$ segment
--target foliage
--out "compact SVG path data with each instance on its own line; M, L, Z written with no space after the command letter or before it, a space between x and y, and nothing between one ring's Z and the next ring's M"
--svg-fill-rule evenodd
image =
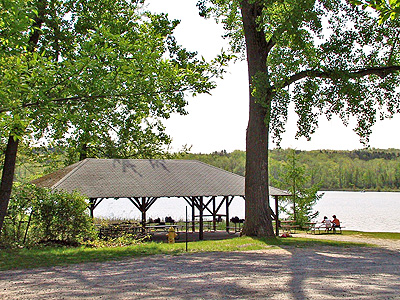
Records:
M33 208L34 216L32 224L32 228L35 236L43 241L64 241L68 243L75 243L84 239L91 237L93 228L92 225L92 221L88 213L86 199L75 192L71 194L63 192L47 190L44 198L38 199Z
M238 174L244 176L245 174L245 160L246 154L244 151L236 150L230 153L225 150L220 151L216 151L210 154L195 154L191 153L183 154L182 157L184 159L191 159L198 160L203 162L226 170L230 172Z
M32 132L37 138L44 134L59 141L65 146L70 145L71 155L80 153L84 145L88 155L97 156L97 146L107 147L107 155L120 158L161 152L160 144L168 144L169 140L159 119L168 118L174 112L185 114L185 93L204 93L214 87L211 77L219 75L220 70L214 69L211 64L196 58L196 53L188 51L177 44L171 33L180 22L167 20L166 15L153 15L143 11L138 3L127 1L48 1L38 0L33 2L31 7L23 1L16 2L20 7L2 5L2 11L12 17L11 11L19 9L18 15L2 26L2 44L6 45L0 53L0 69L5 80L1 81L0 90L3 101L0 107L0 122L4 136L16 128L21 131L12 133L20 137ZM33 52L29 43L35 33L39 36ZM20 23L15 22L17 17L27 21ZM40 30L34 26L40 21ZM217 64L224 62L222 57Z
M23 245L26 238L25 236L28 232L33 204L36 198L41 197L40 191L33 186L29 187L25 187L17 184L15 187L9 206L2 233L1 240L1 244L13 246L14 245Z
M379 149L362 149L349 151L325 150L301 151L296 149L296 155L299 165L304 166L304 176L310 178L309 182L305 184L305 188L309 188L318 183L320 190L359 190L382 191L400 191L400 150L392 149L383 150ZM244 176L245 174L244 166L246 153L243 151L236 150L229 154L225 150L208 154L195 154L189 153L181 157L185 159L196 159L237 174ZM269 151L269 164L270 184L277 187L287 188L279 185L286 180L283 175L285 172L284 167L287 163L291 150L289 149L274 149Z
M360 5L364 8L370 7L374 9L379 12L380 18L380 24L390 19L392 20L400 16L400 1L398 0L349 0L349 2L355 5Z
M324 150L304 151L297 151L297 156L300 163L306 165L306 174L311 177L310 184L320 183L321 190L360 190L383 191L400 191L400 151L393 149L384 150L374 149L363 149L365 150L341 151ZM282 166L287 159L288 154L288 150L272 150L270 157L270 175L278 182L284 180L280 175Z
M0 231L10 196L18 144L21 140L28 144L44 138L47 144L68 148L68 163L91 156L96 157L156 157L162 155L170 141L161 120L169 118L172 113L185 114L186 96L209 92L215 85L213 78L222 75L224 66L229 57L222 54L211 63L197 57L197 53L188 51L179 45L172 34L179 21L170 21L165 13L156 15L145 11L142 5L143 1L107 0L90 1L82 0L33 0L0 1L0 13L3 17L0 22L0 99L0 146L10 144L9 164L5 163L0 194Z
M19 152L16 163L15 177L15 181L22 183L27 183L39 177L44 175L55 171L65 167L68 161L68 158L66 154L63 150L59 148L47 147L31 147L21 142L18 153Z
M150 236L148 235L144 235L132 234L126 233L128 234L122 234L119 236L113 238L105 239L91 239L86 241L81 244L85 246L85 247L104 248L109 247L107 248L114 247L123 247L135 245L140 244L142 243L150 240Z
M295 110L299 117L298 124L298 136L310 137L318 125L318 116L324 114L329 120L334 113L340 116L346 125L350 116L357 117L358 124L355 129L364 143L368 143L368 136L380 110L380 117L390 116L400 111L398 90L399 80L399 66L398 43L400 26L398 20L380 25L376 22L376 17L371 13L352 6L343 1L251 1L263 7L261 18L256 21L264 31L267 42L271 49L266 49L268 57L266 72L267 77L255 79L259 83L253 86L253 94L263 94L262 89L268 89L273 95L269 120L269 126L277 142L284 130L289 102L295 103ZM200 1L205 8L203 12L217 17L223 22L227 31L234 40L243 39L243 30L240 20L240 1ZM233 50L244 51L244 48L233 47Z
M271 185L289 191L292 196L282 199L280 204L283 211L293 220L295 220L298 225L304 226L305 224L318 216L319 212L314 212L313 207L316 203L324 194L318 194L321 185L317 184L310 185L310 176L306 176L306 172L305 165L299 163L295 150L290 149L286 160L283 164L283 174L280 174L284 181L275 181L273 177L271 179ZM291 205L291 209L287 207Z
M2 236L3 244L8 244L21 245L25 242L30 245L45 242L54 242L68 244L75 244L87 239L94 237L94 230L92 220L88 214L87 203L86 199L75 192L71 194L58 191L52 191L29 184L23 185L17 184L14 188L10 203Z

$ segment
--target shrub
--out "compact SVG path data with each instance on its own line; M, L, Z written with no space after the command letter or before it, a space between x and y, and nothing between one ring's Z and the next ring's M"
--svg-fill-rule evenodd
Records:
M60 191L53 191L49 189L41 188L31 184L15 184L1 237L1 244L12 246L26 244L24 243L35 244L41 242L57 242L67 244L75 244L85 239L94 237L94 229L93 222L88 213L88 206L85 198L76 192L72 193L73 194Z
M41 241L59 241L69 243L76 243L86 238L92 237L93 226L93 222L87 212L88 209L86 199L76 192L68 193L60 191L54 192L47 191L46 197L37 198L34 204L34 215L32 227L35 236Z

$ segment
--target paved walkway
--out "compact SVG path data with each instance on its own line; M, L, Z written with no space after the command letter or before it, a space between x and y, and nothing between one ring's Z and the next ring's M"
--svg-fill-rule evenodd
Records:
M158 299L286 299L290 300L317 299L400 299L400 255L398 250L378 247L336 247L324 246L320 248L308 248L286 247L279 249L268 249L261 251L200 253L175 256L161 255L101 263L91 263L44 269L9 271L0 272L0 299Z

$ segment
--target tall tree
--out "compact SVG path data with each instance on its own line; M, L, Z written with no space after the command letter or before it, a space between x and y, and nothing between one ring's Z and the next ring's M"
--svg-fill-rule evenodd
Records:
M277 142L286 124L289 103L294 102L296 112L299 118L297 136L310 137L317 127L319 115L325 114L329 120L336 113L346 125L351 115L359 121L355 130L366 144L379 109L383 118L400 111L399 92L397 88L399 84L400 59L399 52L399 34L400 28L398 18L379 26L375 15L343 1L323 0L206 0L197 2L203 16L213 15L222 21L227 32L226 36L231 38L233 51L241 51L246 54L249 73L250 107L246 146L246 221L243 231L246 235L259 236L273 236L268 190L268 135L270 131Z
M0 2L0 71L2 80L0 84L0 117L1 139L6 145L0 192L0 232L3 223L11 192L18 145L21 140L38 139L44 137L48 140L77 140L82 149L91 147L104 137L110 142L132 144L137 137L149 136L152 142L167 141L160 120L169 117L171 113L185 113L185 94L206 93L215 86L211 78L222 73L218 66L223 63L224 57L216 58L215 65L196 58L196 53L190 52L179 46L171 34L179 22L169 20L165 14L153 15L143 10L141 1L109 0L21 0L13 1L6 0Z

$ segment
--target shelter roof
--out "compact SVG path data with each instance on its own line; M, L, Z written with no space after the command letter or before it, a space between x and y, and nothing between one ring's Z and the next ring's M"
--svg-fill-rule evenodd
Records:
M38 186L67 191L76 190L90 198L118 198L141 197L167 197L212 196L244 196L244 177L204 163L196 160L168 160L146 159L99 159L89 158L33 181ZM287 196L287 192L270 187L270 195Z

